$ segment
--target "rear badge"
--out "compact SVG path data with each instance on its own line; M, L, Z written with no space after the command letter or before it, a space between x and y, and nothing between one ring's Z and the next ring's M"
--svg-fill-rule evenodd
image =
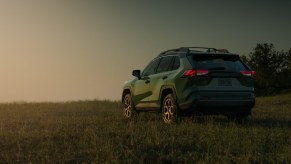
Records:
M218 86L232 86L232 82L230 78L219 78L218 81Z

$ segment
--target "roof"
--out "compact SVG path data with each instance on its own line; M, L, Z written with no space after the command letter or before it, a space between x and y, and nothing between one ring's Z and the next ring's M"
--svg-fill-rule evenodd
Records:
M167 50L163 52L162 52L157 56L164 56L176 54L193 54L191 53L200 54L233 54L228 51L229 50L224 49L220 49L205 47L181 47L179 48Z

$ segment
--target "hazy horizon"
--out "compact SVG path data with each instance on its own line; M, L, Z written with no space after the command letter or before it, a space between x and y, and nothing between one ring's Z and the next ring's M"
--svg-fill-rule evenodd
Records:
M143 69L149 61L162 51L183 46L203 46L225 48L235 53L242 54L249 54L257 43L273 43L277 50L289 50L291 46L291 1L284 0L280 1L221 1L195 1L186 0L182 2L173 0L165 1L132 1L128 0L122 1L79 1L69 0L59 1L14 0L0 2L0 46L0 59L0 102L29 101L37 102L42 101L64 101L102 99L118 100L121 96L122 87L125 81L132 78L131 73L132 69Z

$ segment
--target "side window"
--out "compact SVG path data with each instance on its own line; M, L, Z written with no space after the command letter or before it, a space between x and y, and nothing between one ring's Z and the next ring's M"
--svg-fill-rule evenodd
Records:
M172 62L172 59L175 57L171 56L166 56L168 57L163 57L161 60L157 69L157 73L165 72L171 69L170 66Z
M180 66L180 60L178 56L177 55L174 59L173 63L172 68L171 70L175 70L179 68Z
M142 76L148 76L154 74L155 74L156 70L156 68L160 60L160 58L156 59L153 60L153 61L148 64L142 73Z

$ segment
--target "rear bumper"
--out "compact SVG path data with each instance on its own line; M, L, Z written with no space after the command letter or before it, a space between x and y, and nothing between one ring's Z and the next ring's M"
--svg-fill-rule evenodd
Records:
M203 112L232 113L236 113L247 112L247 110L249 110L254 107L255 103L255 98L237 99L232 98L228 99L202 99L196 96L193 96L186 101L182 103L179 104L180 109L185 111L186 110L190 110L199 112Z

